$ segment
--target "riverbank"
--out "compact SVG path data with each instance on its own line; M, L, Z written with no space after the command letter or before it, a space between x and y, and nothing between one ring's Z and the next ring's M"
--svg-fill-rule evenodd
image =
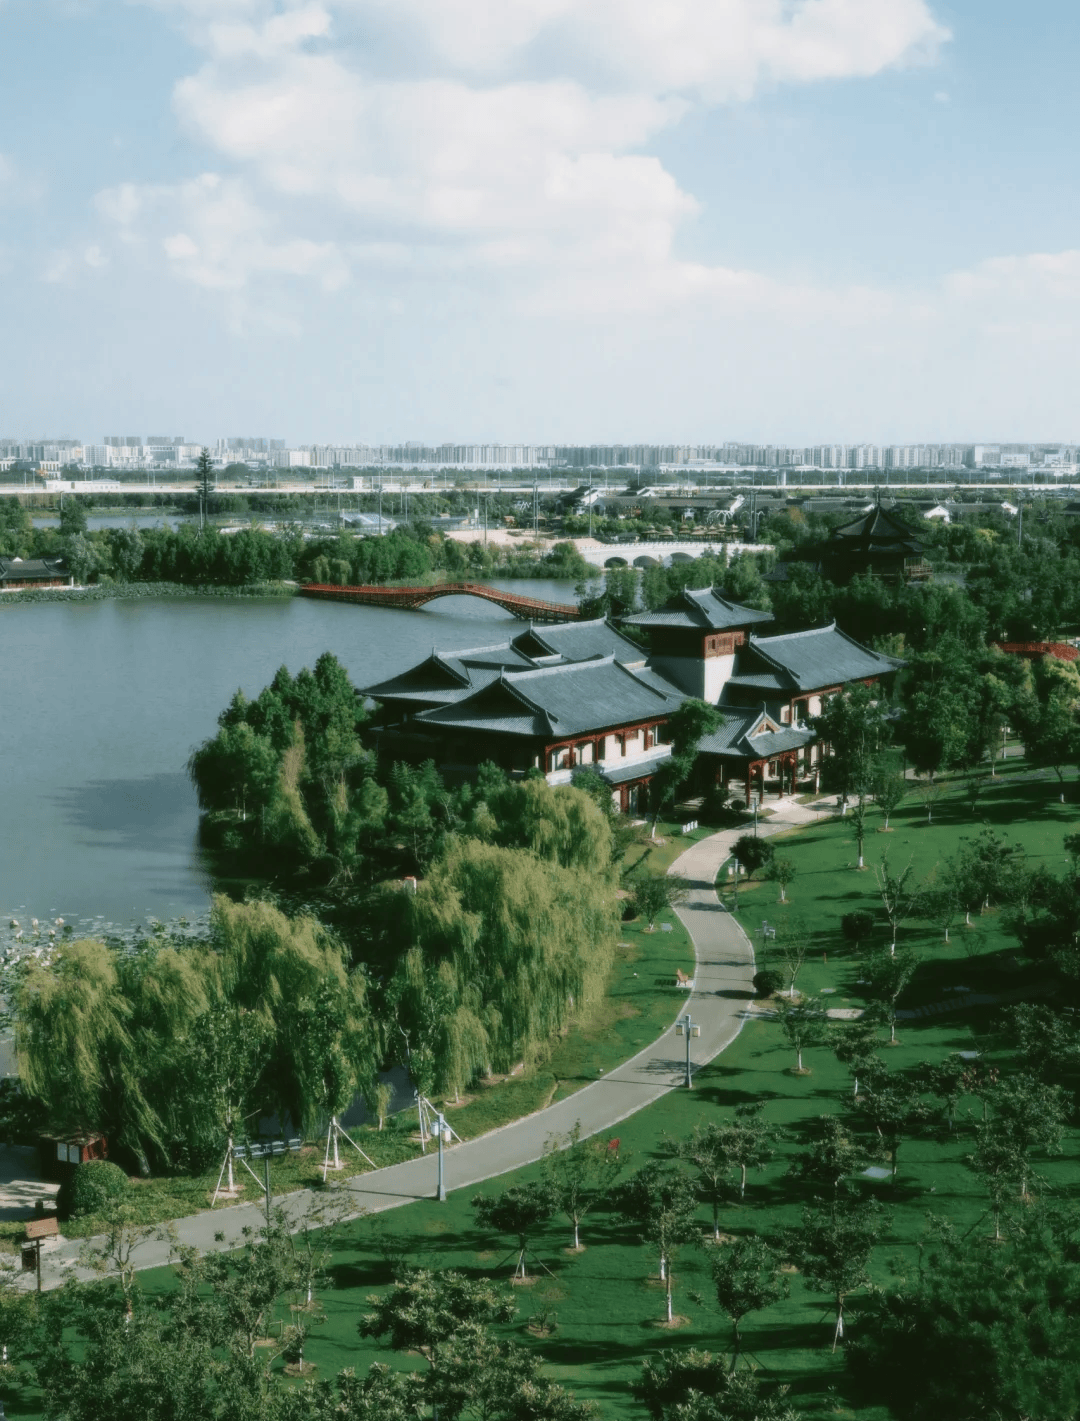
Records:
M220 584L191 585L169 582L127 583L110 582L67 588L13 590L0 593L0 607L11 604L74 602L88 602L166 598L214 597L221 598L254 597L275 597L287 598L297 595L298 584L290 582L267 582L236 586Z

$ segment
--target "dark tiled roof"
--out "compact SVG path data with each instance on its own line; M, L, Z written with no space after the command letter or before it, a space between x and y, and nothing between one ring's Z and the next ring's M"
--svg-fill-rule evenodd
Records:
M612 761L598 762L595 767L607 782L614 785L624 784L631 781L648 777L654 774L659 765L671 757L670 746L664 746L655 752L625 760L621 759Z
M766 665L790 676L794 689L805 692L891 673L902 663L864 647L842 632L833 624L826 627L771 637L750 636L751 661L758 656ZM746 672L755 675L758 668L747 665Z
M707 630L725 630L774 621L772 613L745 607L727 600L711 589L693 590L686 589L658 611L635 614L622 619L626 624L646 627L659 626L685 627Z
M922 553L924 546L908 527L880 506L876 506L863 516L834 530L827 544L828 552L856 551L886 553Z
M433 650L429 657L395 676L362 690L359 694L377 699L423 702L451 703L496 680L504 669L521 669L533 666L531 659L506 643L447 654Z
M725 687L740 687L758 691L778 691L793 689L792 679L780 670L762 670L758 671L737 672L729 678Z
M645 650L619 633L605 618L581 622L552 625L532 626L512 639L512 645L534 659L550 656L558 656L571 661L579 661L598 656L614 656L623 663L632 664L646 661L647 654Z
M519 672L507 672L497 681L455 705L424 711L416 718L422 723L509 734L541 735L563 738L667 715L681 703L683 696L673 688L660 690L618 663L613 656L590 661L566 663Z
M773 755L800 748L812 742L815 737L810 730L779 724L770 718L763 706L750 709L721 707L726 723L711 735L702 738L699 749L703 753L748 760L768 759Z
M62 559L54 558L27 559L0 557L0 582L13 581L52 580L69 575Z

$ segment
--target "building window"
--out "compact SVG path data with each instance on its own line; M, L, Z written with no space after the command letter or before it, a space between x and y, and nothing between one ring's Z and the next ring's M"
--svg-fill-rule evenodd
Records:
M607 736L601 738L597 741L595 754L597 761L601 761L606 760Z

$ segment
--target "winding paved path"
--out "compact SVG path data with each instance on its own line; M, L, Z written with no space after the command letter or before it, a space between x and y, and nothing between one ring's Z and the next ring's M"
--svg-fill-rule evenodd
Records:
M676 1037L673 1024L657 1040L606 1076L550 1107L445 1151L446 1189L464 1189L537 1160L551 1135L567 1135L578 1120L586 1137L609 1129L685 1082L685 1039ZM689 846L668 871L686 879L687 899L677 910L692 939L697 962L693 989L678 1014L689 1010L702 1035L691 1042L691 1070L701 1067L730 1045L741 1029L753 991L754 956L752 946L739 923L719 902L713 884L741 830L722 831ZM349 1179L348 1185L355 1212L376 1212L434 1196L436 1185L435 1151L424 1156ZM243 1228L259 1228L265 1216L259 1206L248 1204L215 1209L175 1221L175 1239L204 1251L239 1244ZM56 1286L66 1275L89 1276L76 1263L82 1243L66 1240L42 1253L43 1286ZM758 826L763 837L817 820L821 815L790 800L778 803L775 815ZM144 1269L168 1262L171 1244L165 1237L146 1240L136 1252L137 1266ZM292 1219L324 1197L303 1190L274 1201Z

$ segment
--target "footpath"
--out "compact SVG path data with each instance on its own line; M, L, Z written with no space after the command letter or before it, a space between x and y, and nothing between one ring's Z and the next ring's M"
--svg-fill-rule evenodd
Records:
M608 1130L685 1083L686 1041L675 1035L675 1021L656 1041L601 1079L552 1106L444 1151L446 1191L468 1188L538 1160L550 1136L566 1136L578 1121L585 1138ZM691 1039L691 1074L723 1051L738 1036L753 998L754 952L740 922L720 904L713 885L744 827L718 833L692 844L668 870L686 881L687 897L677 910L693 941L696 963L693 985L677 1015L689 1012L701 1036ZM240 1246L246 1230L257 1230L266 1222L262 1206L250 1204L222 1207L183 1218L137 1246L132 1259L139 1270L167 1264L176 1242L204 1252ZM433 1146L425 1156L347 1179L350 1217L379 1212L436 1195L437 1151ZM57 1287L67 1276L94 1277L77 1263L86 1240L62 1240L42 1251L42 1286ZM774 802L775 814L757 824L762 838L816 821L835 804L835 799L814 809L787 798ZM327 1202L325 1194L305 1190L273 1199L273 1208L294 1223ZM34 1287L33 1277L25 1275L23 1286Z

